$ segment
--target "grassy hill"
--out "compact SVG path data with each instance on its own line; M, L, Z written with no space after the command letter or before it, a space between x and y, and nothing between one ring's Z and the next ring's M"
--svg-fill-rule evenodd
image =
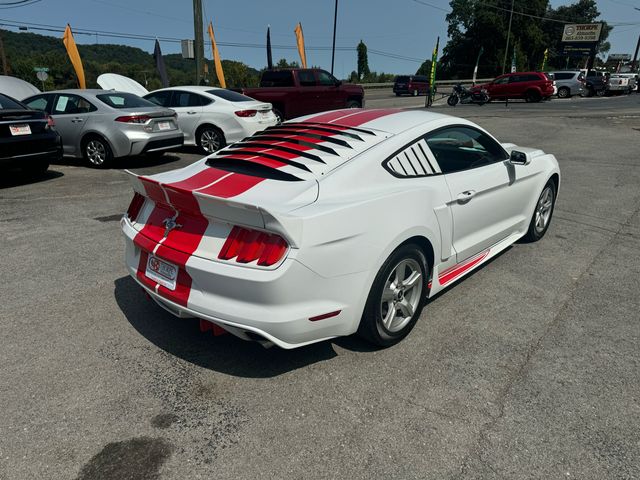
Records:
M76 88L77 84L75 73L66 53L61 37L54 37L25 32L2 31L7 57L12 75L23 79L41 88L41 84L35 76L34 67L49 67L49 78L45 85L47 90L61 88ZM97 87L96 78L103 73L117 73L134 79L151 90L162 87L156 71L152 54L138 48L112 44L80 45L78 47L84 66L87 87ZM171 85L193 84L195 80L195 65L193 60L184 59L178 53L164 56ZM240 62L223 60L223 66L228 87L256 86L260 72ZM213 62L207 60L211 79L215 76Z

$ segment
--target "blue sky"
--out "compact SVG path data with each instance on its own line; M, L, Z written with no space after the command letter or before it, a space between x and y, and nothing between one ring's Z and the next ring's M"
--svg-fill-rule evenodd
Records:
M354 48L362 38L369 48L369 64L372 71L398 73L414 72L422 59L429 57L438 35L443 46L446 41L446 16L449 0L339 0L337 47ZM295 47L293 29L298 21L302 22L307 46L308 63L330 69L330 51L312 50L313 47L331 47L332 37L334 0L203 0L206 21L213 20L217 41L221 43L239 43L264 44L267 24L271 25L274 59L298 60L296 50L278 48L279 45ZM192 0L34 0L34 4L15 8L0 8L0 20L22 21L63 27L67 22L75 28L189 39L193 35ZM612 45L611 53L633 53L640 30L640 7L640 0L598 0L598 6L603 18L611 23L625 24L615 28L610 37ZM265 49L220 45L221 57L242 61L256 68L266 66ZM75 35L78 43L122 43L153 51L153 41L110 38L104 35L93 36ZM356 51L337 51L334 71L338 77L346 77L356 66ZM163 53L179 53L179 43L162 42ZM371 50L389 53L407 58L391 58ZM566 0L551 0L554 6L572 3ZM210 49L206 48L206 54L210 57Z

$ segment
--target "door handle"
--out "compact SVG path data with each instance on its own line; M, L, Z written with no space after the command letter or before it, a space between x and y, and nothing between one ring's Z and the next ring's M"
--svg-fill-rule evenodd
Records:
M80 118L75 118L70 121L73 123L80 123L84 121L84 119Z
M195 111L188 111L187 114L192 115L198 113Z
M457 201L460 203L466 203L472 199L475 196L476 192L475 190L468 190L461 193L457 196Z

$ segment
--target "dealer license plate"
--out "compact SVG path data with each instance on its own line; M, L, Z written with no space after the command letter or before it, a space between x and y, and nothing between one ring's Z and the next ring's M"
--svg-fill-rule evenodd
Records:
M159 130L163 131L166 130L170 130L172 127L171 122L170 122L164 121L166 122L158 122L158 126Z
M9 126L11 134L14 136L26 135L30 135L32 133L29 124L24 124L26 125L11 125Z
M179 269L176 265L170 263L160 259L154 255L149 255L147 263L145 275L159 284L171 290L175 290L176 286L176 281Z

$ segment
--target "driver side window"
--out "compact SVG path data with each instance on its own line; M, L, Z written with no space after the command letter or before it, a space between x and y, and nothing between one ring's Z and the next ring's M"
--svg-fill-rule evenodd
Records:
M506 160L508 156L502 147L495 141L484 133L469 127L458 126L445 128L431 133L426 137L427 144L437 161L443 173L445 174L479 167Z

